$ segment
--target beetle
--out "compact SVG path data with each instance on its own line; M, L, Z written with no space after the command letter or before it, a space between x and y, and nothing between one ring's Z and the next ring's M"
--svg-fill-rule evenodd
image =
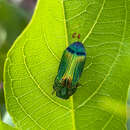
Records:
M58 73L54 81L54 83L53 88L55 92L56 90L56 96L63 99L67 99L76 92L77 88L79 84L78 82L80 77L83 70L86 59L86 51L82 43L80 42L74 42L65 49L62 56L60 64L58 69Z

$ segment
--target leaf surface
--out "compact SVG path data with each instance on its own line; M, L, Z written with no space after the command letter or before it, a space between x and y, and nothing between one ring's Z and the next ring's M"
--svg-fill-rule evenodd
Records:
M69 130L102 130L126 130L126 107L127 93L130 80L130 39L129 35L130 31L130 18L128 17L130 14L130 1L126 0L115 1L107 0L63 0L55 0L51 1L45 0L39 0L31 22L15 43L9 52L6 60L4 76L5 80L4 84L7 108L17 126L22 129L27 129L31 130L35 129L50 130L58 129ZM82 85L74 95L68 100L62 100L52 94L53 88L52 88L55 77L57 73L58 66L64 49L73 42L79 40L71 37L74 32L81 35L81 37L79 41L83 43L86 49L87 54L87 58L84 70L80 82Z
M0 122L0 130L17 130L17 129L6 124L1 121Z

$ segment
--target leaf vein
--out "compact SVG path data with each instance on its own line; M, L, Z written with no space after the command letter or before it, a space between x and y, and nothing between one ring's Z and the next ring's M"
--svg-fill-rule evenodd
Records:
M42 90L38 83L33 76L30 71L28 66L27 66L25 53L24 52L24 48L25 44L24 44L22 49L23 55L23 60L27 73L28 73L35 84L40 90L42 93L44 95L50 100L57 105L60 106L65 109L69 110L69 108L60 104L59 103L55 101L50 97L49 96L47 93ZM25 41L25 43L26 43L26 42Z
M119 58L122 46L122 42L123 42L125 36L126 26L126 20L125 20L124 27L122 38L122 40L121 40L117 55L113 61L113 62L108 72L100 84L94 92L82 103L75 109L77 109L83 106L94 97L101 88L103 85L105 81L106 81L110 74L112 70L118 59ZM126 14L126 18L125 19L127 19L127 15ZM127 9L126 12L127 13Z
M103 10L105 3L106 0L103 0L103 2L98 14L97 15L96 19L95 19L94 23L91 28L87 35L85 37L82 41L83 44L88 38L92 32L94 28L97 23L100 16Z

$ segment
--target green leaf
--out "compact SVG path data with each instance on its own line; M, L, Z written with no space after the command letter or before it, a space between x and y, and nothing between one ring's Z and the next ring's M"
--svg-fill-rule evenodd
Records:
M15 123L19 128L24 130L27 129L31 130L34 129L52 130L56 129L71 130L105 130L126 130L126 104L128 87L130 80L130 39L129 35L130 31L130 8L130 1L126 0L113 1L109 0L63 0L55 0L51 1L45 0L39 0L31 22L12 47L8 54L5 65L4 88L5 88L6 104L9 112L13 118ZM80 41L84 44L87 52L87 58L84 70L80 82L82 85L74 95L68 100L62 100L52 94L53 88L52 88L55 77L57 73L58 66L64 49L73 42L79 40L76 38L72 40L72 34L75 32L81 35Z
M10 126L6 124L1 121L0 122L0 130L17 130L17 129Z

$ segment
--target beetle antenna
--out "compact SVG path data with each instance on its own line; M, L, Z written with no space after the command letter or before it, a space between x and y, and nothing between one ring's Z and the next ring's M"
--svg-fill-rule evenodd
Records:
M80 35L79 33L77 37L79 40L81 36Z
M72 35L72 38L75 38L76 37L76 33L75 31Z

